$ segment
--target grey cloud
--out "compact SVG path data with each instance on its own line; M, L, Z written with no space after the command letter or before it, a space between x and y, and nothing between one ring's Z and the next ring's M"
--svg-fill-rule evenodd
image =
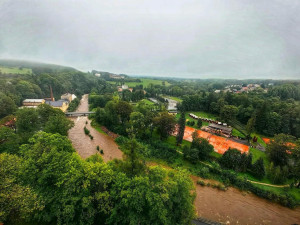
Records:
M0 58L20 58L69 65L79 69L86 70L96 69L120 73L160 76L167 76L205 78L209 77L228 78L300 78L300 41L300 6L297 0L278 1L274 0L188 0L184 1L170 0L153 0L149 1L127 0L105 1L57 0L0 0Z

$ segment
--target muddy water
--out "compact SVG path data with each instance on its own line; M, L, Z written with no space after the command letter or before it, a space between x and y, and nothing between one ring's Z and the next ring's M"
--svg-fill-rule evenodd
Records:
M90 121L85 115L81 117L69 118L74 121L75 125L72 129L69 130L68 136L71 141L73 146L81 157L85 159L92 155L99 153L96 148L99 144L100 149L103 149L104 154L102 156L105 162L106 162L115 158L122 159L122 153L113 139L105 134L100 133L92 127L91 128ZM80 104L76 112L85 112L89 111L88 108L88 95L84 95L81 100ZM95 138L92 141L84 132L84 125L90 130L90 134ZM88 122L88 124L85 123Z
M195 204L198 216L206 218L211 220L229 224L258 225L258 224L269 225L279 225L300 224L300 208L293 210L268 201L258 197L250 193L242 192L234 188L229 188L226 192L211 188L212 187L203 187L195 183L199 179L192 176L196 189L197 197L196 195Z
M196 195L195 204L196 210L199 217L203 217L211 220L229 224L256 225L260 224L267 225L281 225L300 224L300 208L294 210L275 204L251 194L245 193L233 188L229 188L226 192L217 190L210 187L203 187L195 183L199 178L191 176L195 184L197 196ZM99 145L104 151L103 159L106 162L114 158L122 159L122 153L112 138L104 134L100 133L90 126L90 120L86 117L80 117L76 118L72 118L76 124L69 132L69 137L75 149L82 158L86 158L94 154L97 154L96 146ZM87 95L84 95L77 110L79 112L88 111L88 106ZM87 126L95 140L91 140L88 136L84 134L83 127ZM156 163L151 163L148 165L156 165ZM209 181L210 183L214 183L216 181ZM86 121L88 121L88 125L85 125Z

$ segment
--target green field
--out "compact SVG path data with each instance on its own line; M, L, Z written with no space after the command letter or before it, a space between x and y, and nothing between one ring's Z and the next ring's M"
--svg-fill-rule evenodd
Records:
M0 66L0 72L3 74L31 74L32 72L32 70L28 68L24 68L12 67L6 67Z
M172 96L162 95L162 97L167 98L174 100L178 102L182 102L183 100L180 98Z
M140 78L141 82L126 82L124 83L130 87L134 87L138 85L143 85L143 87L146 87L151 84L158 85L163 85L164 80L163 82L163 80L150 79L146 78ZM112 84L116 84L118 82L112 81L107 81ZM165 80L165 85L168 86L171 84L166 81Z
M198 128L196 122L197 124L197 120L190 117L189 114L191 113L200 117L205 118L211 119L215 120L216 118L216 116L212 114L200 111L201 112L186 112L185 115L186 120L191 121L195 121L195 125L191 127ZM202 125L205 126L209 125L208 124L208 122L202 121ZM175 115L178 120L180 116L180 113L179 113Z
M143 102L147 105L154 105L155 103L147 99L143 99L140 101L138 102Z

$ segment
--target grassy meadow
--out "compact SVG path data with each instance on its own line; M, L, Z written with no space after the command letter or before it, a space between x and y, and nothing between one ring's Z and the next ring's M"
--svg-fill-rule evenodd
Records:
M32 72L32 70L28 68L12 67L8 67L0 66L0 72L3 74L31 74Z

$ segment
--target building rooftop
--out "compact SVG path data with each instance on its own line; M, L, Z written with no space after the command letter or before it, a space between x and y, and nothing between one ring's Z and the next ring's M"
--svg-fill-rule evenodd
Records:
M209 126L210 127L214 129L216 129L223 130L228 132L232 132L232 128L227 127L225 126L212 123L210 123Z
M44 99L26 99L22 102L25 103L43 103L44 101Z
M64 102L66 101L46 101L45 103L53 107L62 107Z

